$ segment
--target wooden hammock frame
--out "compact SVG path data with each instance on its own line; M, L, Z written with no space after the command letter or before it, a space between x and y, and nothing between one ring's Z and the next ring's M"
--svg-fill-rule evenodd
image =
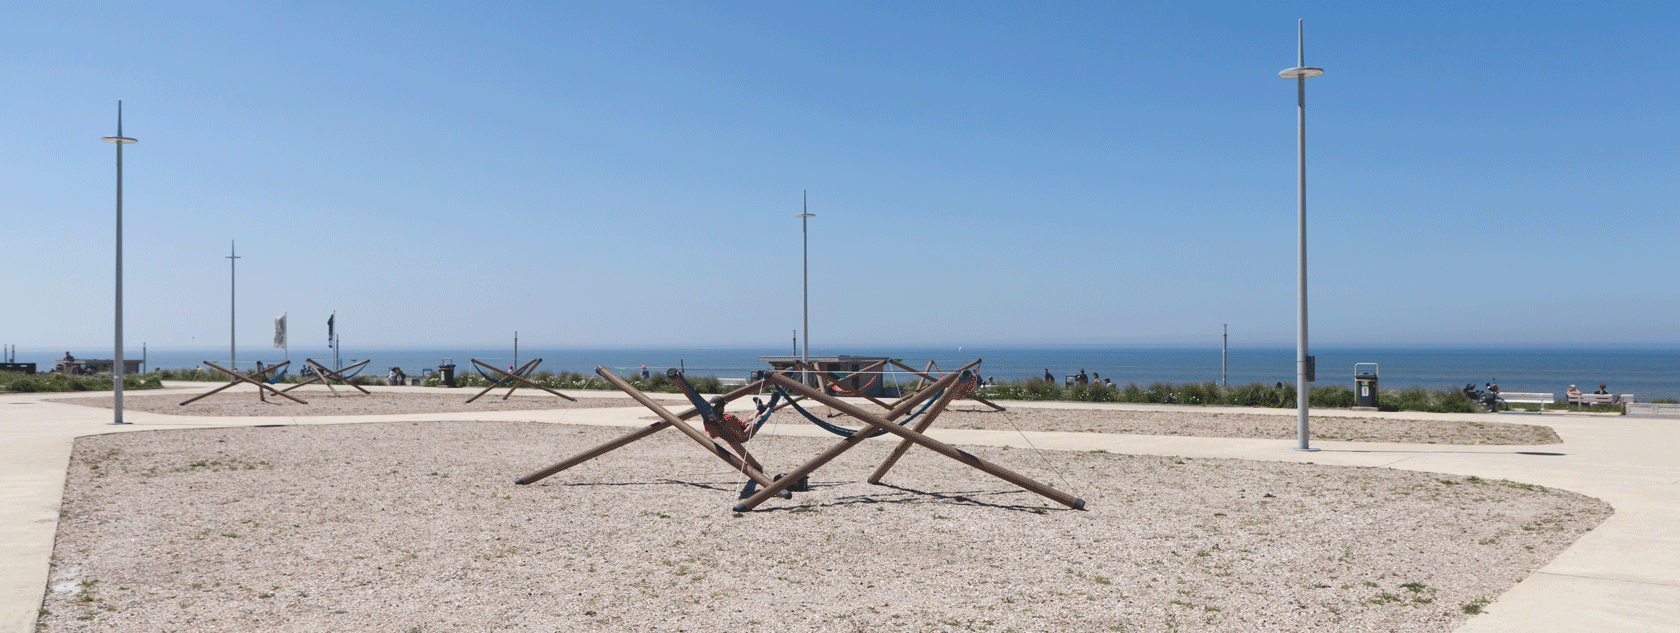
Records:
M356 389L365 395L372 395L369 391L350 380L343 373L353 370L372 361L364 360L336 371L329 369L312 359L305 359L306 366L312 370L313 375L308 379L281 390L282 394L306 385L321 382L325 384L334 397L340 397L330 380L335 379Z
M975 361L961 371L950 373L914 393L901 399L882 416L870 413L780 373L773 373L722 396L725 403L753 394L768 386L779 386L791 395L823 404L858 420L865 425L899 436L902 440L870 477L869 483L878 483L912 445L919 445L1074 509L1083 509L1084 501L922 434L958 394L952 387L959 380L973 380L971 368L980 362ZM660 417L660 421L585 451L565 460L515 479L516 484L531 484L671 427L675 427L705 449L748 477L763 488L733 506L736 512L750 511L773 496L789 498L789 490L803 483L811 473L846 451L859 445L873 433L865 427L792 472L773 478L767 477L757 464L739 457L685 421L701 414L698 408L692 407L680 414L673 413L604 367L598 367L596 373ZM941 398L911 430L892 422L936 395Z
M202 363L235 379L235 380L207 392L180 402L178 406L183 406L233 387L243 383L257 385L259 400L266 403L266 394L269 393L289 399L300 404L308 403L274 388L267 383L268 377L268 372L282 369L288 365L291 361L285 361L280 364L267 367L258 362L258 368L246 374L241 374L235 371L220 366L207 360Z
M929 360L926 369L919 371L896 360L889 360L890 363L906 371L918 376L916 390L921 389L923 382L936 379L928 373L939 369L935 361ZM971 392L965 398L985 405L999 412L1006 412L1006 408L993 402L978 396Z
M501 399L506 400L519 388L521 383L530 387L544 391L569 401L576 402L575 398L533 382L527 378L542 361L541 357L530 361L512 372L506 371L475 359L471 359L472 363L503 375L502 377L465 402L470 404L492 390L512 381L507 392Z

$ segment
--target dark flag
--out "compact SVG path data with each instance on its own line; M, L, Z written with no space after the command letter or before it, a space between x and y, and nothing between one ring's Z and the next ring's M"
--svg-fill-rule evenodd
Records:
M333 314L329 319L327 323L328 329L329 342L328 345L330 349L333 346L334 338L334 320L337 314Z

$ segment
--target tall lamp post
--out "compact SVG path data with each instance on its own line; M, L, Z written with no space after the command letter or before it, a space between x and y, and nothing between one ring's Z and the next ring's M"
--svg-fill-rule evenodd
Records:
M808 327L808 219L815 216L808 212L808 194L807 190L802 190L802 213L795 215L802 220L802 302L803 306L802 313L803 350L801 354L801 363L808 366L809 342L810 338ZM802 372L801 381L808 384L808 375Z
M1324 74L1324 69L1304 66L1304 20L1298 22L1298 66L1278 72L1281 78L1296 78L1298 85L1298 306L1297 365L1298 443L1294 450L1311 451L1309 436L1309 373L1307 275L1305 117L1305 79Z
M113 370L114 402L114 419L110 424L130 424L123 420L123 393L125 368L123 330L123 311L122 198L123 168L122 159L123 145L137 142L136 139L124 137L122 133L122 105L119 99L118 128L116 136L102 137L103 141L116 144L116 215L115 270L114 359Z
M230 239L230 256L227 257L230 261L230 369L237 370L236 351L236 260L240 258L236 253L236 243Z

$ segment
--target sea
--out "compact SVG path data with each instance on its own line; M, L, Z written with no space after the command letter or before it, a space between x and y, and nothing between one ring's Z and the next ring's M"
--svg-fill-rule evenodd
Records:
M1564 393L1572 383L1588 394L1604 383L1610 393L1633 394L1639 400L1680 399L1680 348L1610 348L1340 347L1315 348L1316 385L1354 385L1355 363L1374 363L1381 387L1451 389L1497 383L1503 391ZM1041 378L1047 369L1059 381L1082 370L1120 384L1223 382L1230 385L1294 383L1295 348L1232 348L1224 358L1219 347L1027 347L860 347L812 349L811 356L888 356L920 369L930 361L947 370L981 358L980 374L999 380ZM718 347L714 348L519 348L507 348L445 348L371 347L340 350L340 365L371 359L365 371L381 376L393 366L416 376L451 361L459 372L473 371L472 358L501 368L541 358L539 370L591 372L599 365L624 373L679 367L696 376L741 377L766 366L758 357L795 355L787 348ZM225 349L145 349L146 369L194 367L207 360L226 365L228 353ZM241 369L254 368L254 360L272 364L288 358L298 365L307 357L332 367L332 351L325 348L307 351L255 348L239 351L237 363ZM19 351L18 360L49 368L63 353ZM79 358L111 358L110 350L70 350ZM142 358L141 349L124 352L128 358Z

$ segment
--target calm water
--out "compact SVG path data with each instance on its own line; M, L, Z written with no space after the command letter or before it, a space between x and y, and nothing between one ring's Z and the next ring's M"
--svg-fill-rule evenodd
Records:
M1381 384L1386 387L1454 388L1496 380L1505 391L1562 393L1573 383L1589 393L1603 382L1615 393L1632 393L1641 400L1680 398L1680 349L1614 349L1328 348L1316 349L1318 384L1352 384L1354 362L1378 362ZM984 359L981 374L1002 379L1041 377L1046 368L1059 378L1083 369L1121 383L1220 381L1221 357L1219 348L1057 348L1053 347L859 348L822 351L822 355L892 356L918 368L931 359L950 369L978 358ZM788 354L787 348L637 349L520 349L520 363L539 356L545 370L590 372L598 365L630 371L646 364L653 372L680 365L702 375L741 376L763 366L756 357ZM433 349L373 348L346 350L343 359L373 359L367 371L381 374L394 365L413 375L438 366L441 358L453 358L459 372L469 371L471 357L504 367L513 363L513 349ZM1294 381L1294 348L1230 350L1228 380L1231 385ZM226 350L148 350L148 369L193 367L205 360L225 360ZM282 350L256 348L240 351L240 367L249 368L252 361L279 362ZM47 369L62 353L35 354L19 351L19 361L40 363ZM330 365L330 350L291 351L290 358L299 365L306 355ZM110 350L70 350L79 358L110 358Z

